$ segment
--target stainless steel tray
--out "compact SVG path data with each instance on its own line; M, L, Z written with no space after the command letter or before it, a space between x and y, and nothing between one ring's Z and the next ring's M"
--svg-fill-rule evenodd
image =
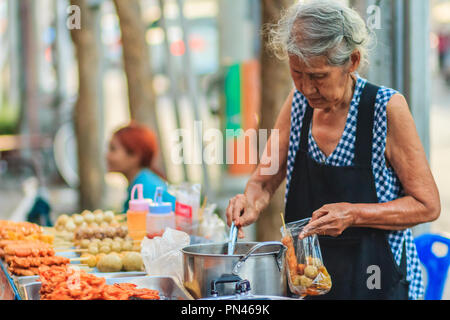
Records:
M146 276L146 272L117 272L113 273L93 273L95 276L107 278L122 278L139 277ZM13 276L13 278L17 287L20 287L26 284L35 282L39 282L39 276L25 276L21 277Z
M162 300L193 300L192 296L183 288L175 278L171 277L147 276L140 276L135 277L114 277L106 278L106 283L111 285L117 283L130 283L135 284L140 288L146 288L159 291ZM25 284L21 287L24 300L40 300L40 292L41 282L33 282Z

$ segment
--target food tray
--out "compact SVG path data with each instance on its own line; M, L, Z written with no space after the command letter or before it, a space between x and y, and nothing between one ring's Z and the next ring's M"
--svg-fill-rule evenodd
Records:
M14 300L12 299L19 300L21 298L13 279L10 275L6 267L0 259L0 300Z
M140 288L145 288L159 291L161 300L193 300L192 296L182 287L179 284L173 277L147 276L142 277L114 277L106 278L106 283L110 285L117 283L130 283L135 284ZM33 282L22 285L22 287L24 300L40 300L40 292L41 282Z

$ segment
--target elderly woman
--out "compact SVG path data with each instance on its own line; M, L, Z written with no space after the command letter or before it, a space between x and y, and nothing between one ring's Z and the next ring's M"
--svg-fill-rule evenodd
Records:
M300 237L318 234L324 261L333 280L332 291L321 298L333 299L419 299L424 291L418 257L410 228L419 224L436 220L441 212L439 194L405 98L393 89L373 85L356 72L366 61L371 35L360 16L353 10L337 2L327 1L313 1L306 4L296 3L270 31L270 42L278 54L284 54L288 58L291 74L295 87L287 98L276 122L275 129L279 130L279 141L269 139L266 149L271 151L271 144L278 143L280 167L275 176L264 175L262 170L272 164L260 164L248 182L244 193L231 199L227 211L228 225L233 221L239 228L240 238L244 236L241 228L255 222L283 180L287 177L286 200L286 222L312 218ZM372 276L378 277L379 284Z

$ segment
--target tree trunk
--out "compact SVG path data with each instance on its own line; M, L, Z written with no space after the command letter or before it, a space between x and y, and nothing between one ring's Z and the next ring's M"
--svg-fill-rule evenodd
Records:
M132 121L133 120L147 126L153 130L159 133L156 113L156 102L155 95L152 84L152 75L150 54L146 40L145 31L145 27L141 19L140 0L114 0L114 2L119 19L122 39L124 67L127 79L128 86L129 108ZM161 153L158 153L157 159L155 159L154 164L159 170L162 170L162 162Z
M104 175L102 163L103 159L99 128L100 118L100 111L98 95L98 48L96 42L95 13L88 7L88 0L71 0L71 4L79 6L81 13L81 29L75 29L71 30L71 35L75 48L78 63L79 83L79 91L74 114L75 130L77 139L78 157L78 163L80 183L79 190L81 208L93 210L102 206L104 179Z
M263 35L263 43L261 55L261 75L262 79L261 120L260 128L271 130L274 125L282 105L292 88L292 82L287 61L279 61L265 46L267 38ZM262 213L257 225L257 237L259 241L263 241L272 240L280 238L280 233L281 221L279 213L284 211L284 201L285 183L283 183L273 197L268 208ZM287 8L293 4L293 0L281 0L277 1L269 0L262 0L262 24L275 23L280 19L282 10Z

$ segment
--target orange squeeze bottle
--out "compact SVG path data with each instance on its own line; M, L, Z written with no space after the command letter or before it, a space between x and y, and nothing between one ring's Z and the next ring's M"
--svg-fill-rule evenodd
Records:
M131 194L131 198L129 202L129 209L127 212L127 217L128 233L130 237L134 240L141 240L145 237L146 233L146 217L149 212L149 206L148 202L144 199L143 194L143 184L138 184L133 187ZM134 197L137 190L138 194L138 198L136 200Z

